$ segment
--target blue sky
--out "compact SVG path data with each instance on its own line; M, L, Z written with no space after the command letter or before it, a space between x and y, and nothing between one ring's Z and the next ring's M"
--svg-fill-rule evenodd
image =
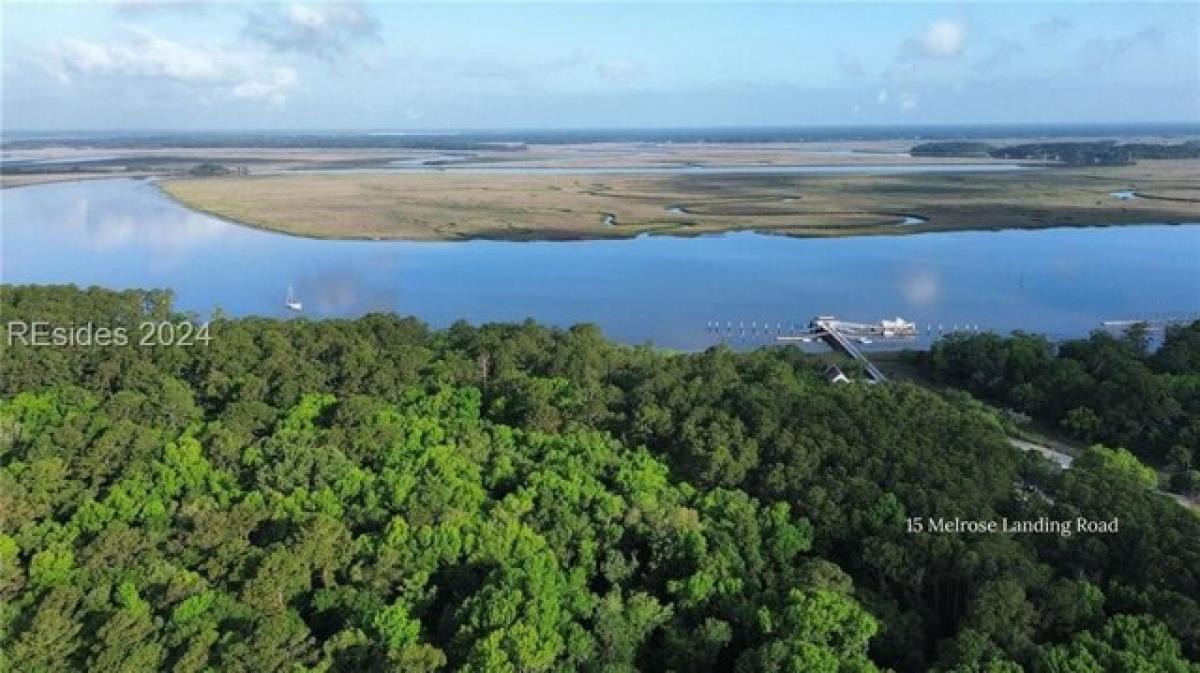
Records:
M522 3L222 2L209 0L116 0L60 3L3 2L3 124L8 129L182 129L319 128L389 129L564 127L624 127L1185 121L1200 122L1200 3L994 3Z

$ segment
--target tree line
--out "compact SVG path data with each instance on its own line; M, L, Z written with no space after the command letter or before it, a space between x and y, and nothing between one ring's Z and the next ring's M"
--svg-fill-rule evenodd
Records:
M1128 448L1145 460L1173 473L1167 485L1184 494L1200 494L1200 321L1167 327L1161 346L1151 351L1145 326L1134 326L1120 337L1100 330L1088 338L1055 344L1038 335L1020 334L1004 337L993 334L955 335L938 341L920 360L925 372L936 380L963 388L978 396L1030 415L1086 443L1098 443Z
M1118 143L1114 141L1068 141L1027 143L998 147L983 141L938 141L919 144L911 148L910 154L915 157L989 157L997 159L1017 159L1047 161L1054 161L1070 166L1109 165L1130 165L1141 159L1189 159L1200 158L1200 141L1191 140L1175 144L1155 143Z

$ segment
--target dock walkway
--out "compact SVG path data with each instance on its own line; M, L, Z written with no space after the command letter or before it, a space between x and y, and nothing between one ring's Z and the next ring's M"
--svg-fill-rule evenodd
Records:
M886 375L874 364L844 335L832 325L822 323L823 332L820 336L830 347L844 353L862 364L872 382L881 383L888 381Z

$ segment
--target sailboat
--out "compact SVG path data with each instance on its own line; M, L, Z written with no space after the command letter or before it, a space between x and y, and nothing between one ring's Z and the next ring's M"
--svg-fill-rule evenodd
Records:
M293 287L289 285L284 304L289 309L296 311L300 311L303 309L303 305L300 301L296 299L294 292Z

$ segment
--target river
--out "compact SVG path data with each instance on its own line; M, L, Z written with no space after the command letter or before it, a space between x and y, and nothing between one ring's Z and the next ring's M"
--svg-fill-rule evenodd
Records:
M442 327L462 317L474 323L532 318L554 325L595 322L613 339L684 349L702 348L726 337L707 328L714 321L731 324L740 343L755 342L753 336L739 337L738 324L800 325L819 313L868 322L898 315L926 326L978 325L981 329L1037 331L1054 335L1084 334L1104 321L1200 307L1200 225L1161 225L809 239L742 233L696 238L650 237L617 241L543 242L395 242L310 240L251 229L187 210L162 195L152 183L126 179L58 183L4 190L0 231L0 280L6 283L48 283L173 289L179 307L206 315L215 306L235 315L295 316L282 304L288 286L293 286L307 317L357 316L369 311L397 311Z

